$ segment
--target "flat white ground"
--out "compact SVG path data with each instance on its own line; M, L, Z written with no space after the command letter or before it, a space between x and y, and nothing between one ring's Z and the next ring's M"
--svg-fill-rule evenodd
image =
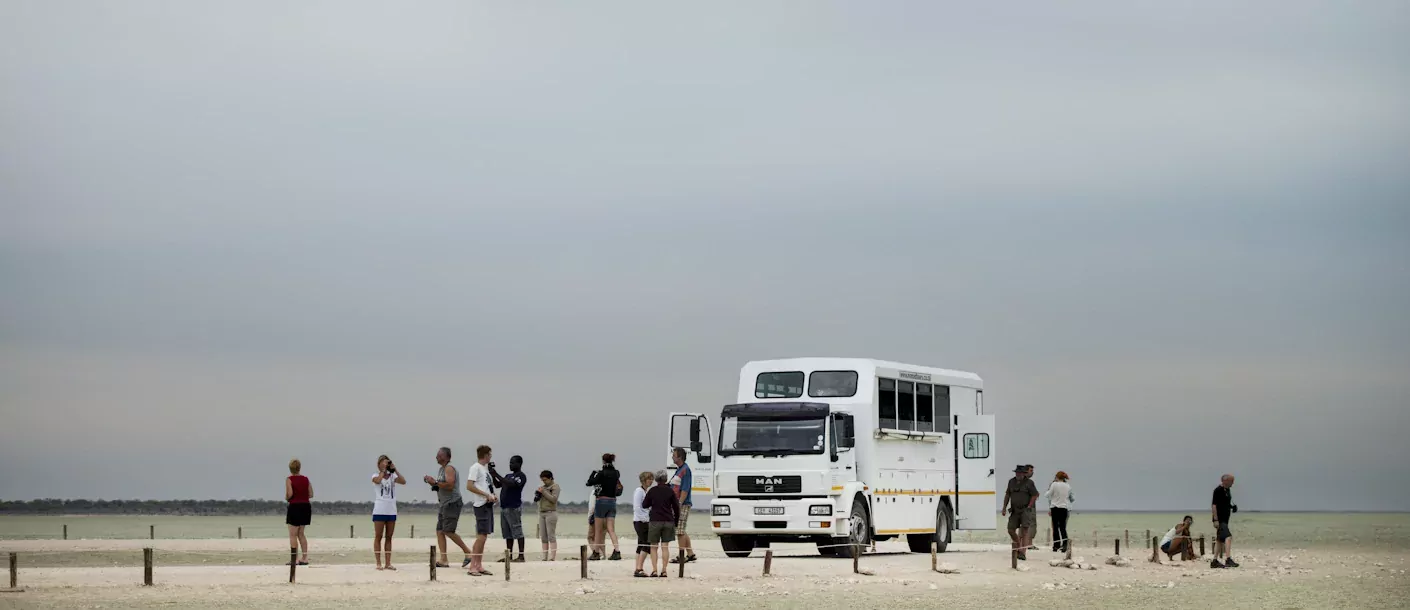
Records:
M512 580L505 582L503 564L486 562L494 576L471 577L459 568L438 569L438 582L429 582L428 539L397 540L397 572L377 571L371 566L369 540L321 539L312 541L312 566L298 568L296 585L288 584L288 567L273 563L287 554L287 541L277 539L239 540L183 540L3 541L0 551L20 553L26 563L69 557L98 554L119 564L99 567L21 567L19 593L0 593L0 608L71 607L212 607L245 608L451 607L471 603L497 603L513 608L622 607L665 603L687 607L792 607L818 604L875 607L927 607L942 603L964 607L1274 607L1278 608L1405 607L1410 594L1405 553L1391 550L1247 551L1236 554L1243 568L1213 571L1205 561L1152 564L1144 547L1129 551L1130 568L1105 565L1112 549L1078 549L1073 556L1098 565L1095 571L1050 567L1057 554L1033 550L1019 572L1012 569L1006 547L958 543L939 557L941 566L958 570L957 575L931 572L929 554L908 554L902 541L885 542L859 561L864 574L853 574L851 560L820 557L812 545L775 545L771 576L762 576L763 550L746 559L725 558L715 540L697 542L700 560L687 566L685 578L649 579L632 578L633 560L589 562L590 580L581 580L576 556L581 540L562 540L559 562L540 562L536 547L530 546L530 562L512 565ZM142 587L141 548L155 547L155 587ZM488 551L503 553L503 540L491 539ZM451 552L452 564L459 566L461 555Z

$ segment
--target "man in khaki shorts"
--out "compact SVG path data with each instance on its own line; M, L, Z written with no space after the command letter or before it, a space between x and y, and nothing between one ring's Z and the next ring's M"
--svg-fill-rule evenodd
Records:
M675 535L680 549L686 552L685 562L693 562L697 560L692 546L692 542L687 532L687 525L692 503L693 474L690 468L686 463L686 450L682 448L675 448L672 453L673 461L676 467L676 472L669 480L679 504L679 516L675 525ZM672 563L679 563L680 558L672 559Z
M1027 478L1028 466L1022 465L1015 468L1015 475L1007 484L1001 514L1007 516L1007 530L1011 538L1014 550L1018 551L1018 559L1026 561L1026 549L1029 532L1024 522L1026 512L1032 512L1039 493L1034 483Z

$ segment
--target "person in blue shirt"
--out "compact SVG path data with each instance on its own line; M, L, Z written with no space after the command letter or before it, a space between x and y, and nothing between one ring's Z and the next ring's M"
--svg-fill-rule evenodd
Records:
M676 528L678 548L687 552L685 562L694 562L697 558L693 551L690 538L686 529L692 501L692 494L693 476L690 468L686 463L686 450L682 448L674 448L672 456L677 470L670 480L680 506ZM680 563L680 558L675 558L671 563Z
M495 485L501 488L499 499L501 514L501 527L506 543L506 550L512 553L516 540L519 548L518 556L513 561L517 563L525 562L525 539L522 523L522 491L528 480L522 470L523 458L517 454L510 458L509 468L511 472L502 476L492 468L491 472ZM504 562L508 559L501 559L500 562Z

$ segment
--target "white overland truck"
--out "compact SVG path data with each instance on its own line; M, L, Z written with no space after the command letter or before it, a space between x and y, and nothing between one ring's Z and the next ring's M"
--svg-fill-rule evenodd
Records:
M984 413L982 379L972 373L877 360L844 358L797 358L749 362L741 370L737 403L724 406L716 428L704 413L671 413L669 429L671 448L684 448L693 474L693 504L700 508L709 494L712 529L729 557L746 557L756 548L768 548L772 542L815 542L823 555L851 556L855 547L904 535L912 552L928 552L934 542L943 553L954 530L993 530L996 525L994 437L994 416Z

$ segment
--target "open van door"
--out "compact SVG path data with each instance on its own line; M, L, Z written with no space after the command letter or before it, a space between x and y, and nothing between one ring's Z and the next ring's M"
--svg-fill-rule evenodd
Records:
M955 506L956 530L984 530L995 529L997 520L995 499L998 479L993 443L995 424L994 415L954 415L955 466L956 472Z
M709 506L708 498L703 501L697 497L701 494L712 495L715 441L707 418L704 414L688 413L670 413L668 433L669 444L666 464L668 473L673 473L675 468L671 456L676 448L686 449L686 463L690 468L692 476L692 501L694 506Z

